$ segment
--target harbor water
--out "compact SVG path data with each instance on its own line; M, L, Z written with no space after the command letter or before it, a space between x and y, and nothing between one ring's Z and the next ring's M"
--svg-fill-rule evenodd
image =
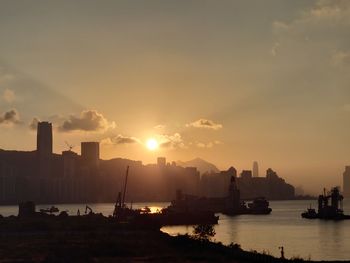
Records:
M240 244L243 249L248 250L254 250L271 254L275 256L280 256L279 247L283 245L286 258L298 257L315 260L350 260L350 220L338 221L322 221L317 219L311 220L301 218L300 215L311 203L315 209L317 201L296 200L298 201L271 201L269 206L273 209L271 215L250 215L228 216L220 214L219 224L215 226L216 233L214 240L226 244L235 243ZM161 229L161 230L172 235L192 233L193 226L168 226ZM85 211L85 204L60 204L56 205L61 211L68 210L68 213L74 215L79 210L82 215ZM88 204L94 211L106 215L111 215L115 204L109 203L101 204ZM170 203L135 203L132 208L141 208L148 205L153 213L168 205ZM0 214L4 216L14 215L18 214L18 206L0 206ZM344 210L346 214L350 214L350 200L344 200ZM47 205L38 205L37 210L43 208L49 208L51 204Z

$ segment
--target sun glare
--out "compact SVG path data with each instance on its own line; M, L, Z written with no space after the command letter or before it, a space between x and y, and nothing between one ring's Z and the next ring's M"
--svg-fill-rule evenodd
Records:
M152 139L148 139L146 143L147 148L152 151L157 149L158 147L158 143L155 139L151 138Z

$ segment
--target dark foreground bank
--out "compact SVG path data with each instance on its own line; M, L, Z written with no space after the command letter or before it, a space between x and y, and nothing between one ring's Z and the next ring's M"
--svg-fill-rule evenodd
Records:
M220 243L196 240L188 236L181 236L173 237L161 232L158 227L146 225L139 223L116 223L113 219L97 215L76 217L56 217L52 216L22 219L17 217L0 218L0 262L7 262L127 262L303 262L299 259L291 260L281 260L268 255L242 251L238 245L225 246Z

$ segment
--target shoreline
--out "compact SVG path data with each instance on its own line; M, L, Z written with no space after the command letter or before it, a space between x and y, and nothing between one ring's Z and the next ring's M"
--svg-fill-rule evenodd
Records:
M38 206L50 205L82 205L89 204L87 205L107 204L114 204L116 200L110 200L110 201L90 202L80 203L82 202L52 202L44 203L36 202L34 203ZM268 201L278 202L291 201L309 201L307 200L313 201L317 200L317 197L313 197L301 198L297 197L293 199L269 199ZM172 200L168 201L161 200L141 201L136 201L132 200L134 201L125 201L127 205L128 204L133 203L131 204L146 203L171 203ZM10 203L0 203L0 206L16 206L21 202L12 202ZM255 199L251 198L253 199L242 199L242 201L252 201Z
M41 262L45 261L64 262L136 262L226 262L343 262L341 261L310 261L298 258L292 259L280 259L267 254L242 250L238 244L224 245L220 242L213 242L206 240L198 240L189 235L182 235L172 236L161 231L159 227L149 226L143 224L119 223L112 219L98 214L83 216L67 217L52 216L26 218L8 217L0 219L0 262Z

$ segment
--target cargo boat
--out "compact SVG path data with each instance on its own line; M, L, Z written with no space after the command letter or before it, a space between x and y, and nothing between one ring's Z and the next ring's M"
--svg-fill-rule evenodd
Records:
M319 195L318 200L318 211L310 207L306 211L301 214L302 218L311 219L334 220L343 220L350 219L350 215L345 215L343 211L343 203L342 205L343 198L338 187L333 187L330 192L326 193L326 189L325 188L323 194ZM329 200L332 202L329 204Z
M182 211L184 210L196 212L207 211L211 211L215 213L222 213L228 215L239 215L243 214L262 215L270 214L272 210L269 206L269 202L263 197L256 198L251 202L247 204L240 199L240 192L237 186L235 177L232 176L231 178L227 197L200 197L189 195L183 195L179 189L176 195L176 199L171 202L170 208L177 211Z
M218 222L219 216L216 216L214 212L210 211L201 211L177 208L170 206L161 210L160 212L155 213L151 213L149 208L145 207L144 209L133 209L126 206L125 201L125 196L127 185L129 167L127 167L123 193L119 192L118 196L113 213L113 217L118 221L124 221L141 222L151 224L159 224L160 226L171 225L186 225L209 224L217 224Z

